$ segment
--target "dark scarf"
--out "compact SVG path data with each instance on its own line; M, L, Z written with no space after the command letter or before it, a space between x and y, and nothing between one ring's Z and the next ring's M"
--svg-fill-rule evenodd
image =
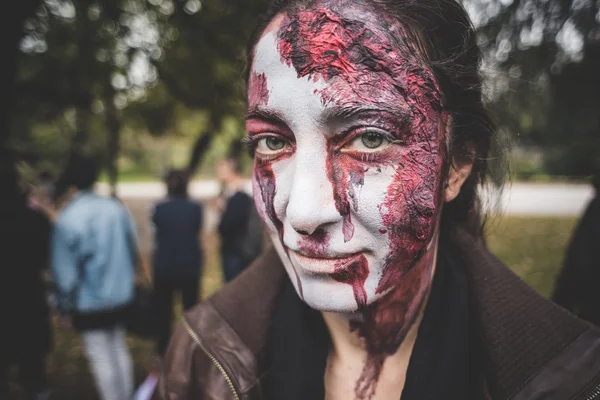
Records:
M405 386L400 400L416 400L469 399L469 367L473 368L469 359L469 330L467 281L459 259L451 256L451 252L440 246L436 271L429 299L409 364ZM324 376L330 344L330 337L320 313L308 307L297 295L292 285L288 280L274 317L269 348L270 369L264 386L268 400L291 400L324 399Z

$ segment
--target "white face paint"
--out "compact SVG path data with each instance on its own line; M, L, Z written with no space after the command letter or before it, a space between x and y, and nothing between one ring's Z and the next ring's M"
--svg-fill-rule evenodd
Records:
M296 289L310 306L319 310L340 311L350 311L358 309L352 286L335 280L331 276L342 259L361 253L367 258L370 270L364 286L369 304L381 295L375 294L388 248L386 235L379 232L385 229L378 206L382 204L395 171L393 167L387 166L379 173L374 169L365 173L363 185L355 185L356 205L352 210L353 235L348 241L344 240L343 219L336 207L327 166L327 139L344 131L350 121L328 120L327 109L316 92L324 86L323 81L315 82L308 77L299 78L294 68L283 63L277 47L277 35L273 32L265 35L256 46L251 76L264 74L269 94L267 103L262 109L280 117L295 139L295 151L289 157L271 164L276 186L274 205L276 215L283 224L283 244L276 226L269 218L265 218L273 242ZM261 211L265 209L257 174L254 183L255 200ZM257 151L270 153L265 138L258 143ZM305 233L313 234L318 230L322 232L316 239ZM249 120L248 128L251 132L253 120Z
M312 307L319 310L343 312L354 311L376 301L391 289L391 285L381 285L392 258L393 239L390 231L399 229L388 221L395 213L389 207L409 196L390 196L406 185L398 169L402 157L413 157L416 150L396 144L393 133L387 130L396 121L389 111L382 109L381 104L369 104L359 95L347 89L336 99L336 91L330 91L326 102L321 94L335 84L339 88L348 86L342 80L334 78L328 81L311 75L300 77L295 68L282 59L276 29L271 29L264 34L255 47L249 83L249 112L247 127L249 137L255 144L254 196L259 212L265 221L275 247L299 295ZM406 246L414 246L400 233L395 236ZM382 97L396 95L385 92ZM407 220L403 213L400 222Z

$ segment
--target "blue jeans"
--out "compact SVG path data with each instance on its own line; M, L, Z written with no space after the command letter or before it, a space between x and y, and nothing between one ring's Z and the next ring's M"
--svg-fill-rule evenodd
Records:
M247 263L243 260L241 256L233 253L221 253L222 260L223 270L225 282L229 282L232 280L241 272L247 267Z
M101 400L130 400L134 390L133 367L131 357L126 342L125 329L121 326L115 326L115 327L103 329L87 330L82 332L82 338L83 346L89 362L100 396Z

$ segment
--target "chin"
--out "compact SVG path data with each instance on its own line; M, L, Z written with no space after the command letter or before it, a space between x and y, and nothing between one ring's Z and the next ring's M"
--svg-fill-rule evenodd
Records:
M350 312L354 312L358 310L358 306L354 296L352 288L348 285L337 282L328 277L318 276L302 276L302 289L304 302L314 309L321 311L346 313ZM298 293L298 286L295 284L296 289Z
M338 282L326 275L316 275L304 273L298 270L302 288L302 295L300 292L297 281L295 277L295 272L286 266L288 274L298 294L303 300L308 305L315 310L327 312L346 313L352 313L360 310L359 309L353 289L350 285ZM381 296L374 293L374 288L370 292L368 282L365 286L367 293L367 300L365 305L367 306L374 302Z
M298 295L307 305L316 310L328 312L349 313L358 311L359 308L355 294L352 286L346 283L339 282L335 280L330 276L326 274L318 274L312 273L300 266L293 266L291 261L288 257L286 252L280 242L274 241L275 248ZM383 294L376 294L376 290L379 280L379 273L370 273L365 282L363 288L366 295L366 302L363 307L371 304L380 298Z

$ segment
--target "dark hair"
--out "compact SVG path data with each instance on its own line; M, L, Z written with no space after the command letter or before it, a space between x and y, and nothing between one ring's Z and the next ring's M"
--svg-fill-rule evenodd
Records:
M229 163L233 170L237 175L241 175L243 172L243 166L238 156L231 156L226 158L226 161Z
M443 216L443 225L460 223L468 227L473 234L479 236L483 234L482 203L478 193L478 186L491 183L500 192L506 173L504 161L501 155L490 158L490 153L497 151L496 128L484 104L482 89L482 78L479 71L482 58L475 31L466 11L456 0L373 0L368 3L380 12L400 23L409 37L419 48L420 57L433 72L442 92L444 108L451 114L452 128L449 140L450 163L473 163L473 169L463 186L458 197L451 202L444 205ZM253 49L266 27L277 14L298 8L309 7L316 0L272 0L267 12L259 22L248 43L247 49L248 67L252 59ZM494 168L487 162L492 158L500 168ZM246 74L247 81L249 67Z
M100 171L100 164L96 158L82 155L73 155L69 161L61 179L65 189L73 186L80 190L88 190L92 188L98 179Z
M18 172L13 162L9 159L5 160L0 160L0 190L3 195L0 195L0 212L10 212L14 211L14 206L24 203L23 194L19 185L19 179Z
M54 180L54 176L49 171L45 170L42 170L38 175L38 181L46 182L50 182Z
M188 197L188 188L189 176L187 171L179 169L171 169L166 175L164 180L167 187L168 196L184 197Z

